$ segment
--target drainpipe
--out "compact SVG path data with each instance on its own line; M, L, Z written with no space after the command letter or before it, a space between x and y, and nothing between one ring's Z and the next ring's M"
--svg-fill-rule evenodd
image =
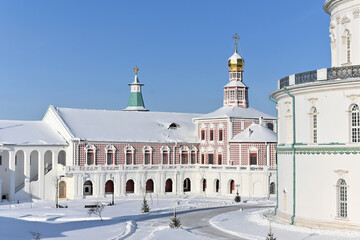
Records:
M295 126L295 97L287 91L286 87L284 87L284 92L289 96L292 98L293 122L293 142L291 146L292 150L293 160L293 214L291 217L291 225L295 224L294 223L295 214L296 200L296 185L295 187L296 181L295 179L296 175L296 168L295 163L296 165L295 154L296 135Z
M276 160L275 158L276 162L276 202L275 215L276 215L278 207L278 157L277 153L278 151L277 144L278 146L278 120L276 120L276 130L277 142L275 146L276 156L275 154ZM268 99L277 105L279 103L275 100L274 100L270 95ZM275 109L277 109L276 112L277 112L276 115L278 118L278 108Z

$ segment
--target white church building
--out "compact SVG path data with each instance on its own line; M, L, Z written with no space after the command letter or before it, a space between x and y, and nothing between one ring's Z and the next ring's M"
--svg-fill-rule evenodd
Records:
M332 67L291 75L280 80L278 89L270 95L277 101L278 115L278 189L277 216L279 220L298 225L330 229L334 228L360 230L360 193L358 184L360 188L360 46L360 0L327 0L324 4L324 11L330 15L330 28Z
M0 120L0 195L3 200L16 201L26 199L32 196L42 199L61 199L77 199L127 195L131 194L142 195L146 193L165 194L233 195L238 191L241 196L252 197L262 197L275 196L276 162L276 140L275 117L269 115L249 107L248 88L243 81L244 60L237 52L237 48L228 61L229 73L229 81L223 89L224 98L223 107L209 114L198 114L148 111L145 107L142 95L142 85L138 77L138 68L135 68L135 79L130 85L131 91L128 106L123 110L100 110L61 108L50 106L41 121L16 121Z

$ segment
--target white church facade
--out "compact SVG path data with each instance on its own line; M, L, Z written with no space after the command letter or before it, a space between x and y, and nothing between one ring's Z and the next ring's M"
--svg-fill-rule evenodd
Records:
M229 71L229 82L224 88L223 107L209 114L197 114L148 111L145 107L141 89L143 85L138 78L138 68L135 68L135 79L130 85L131 90L128 107L123 110L98 110L49 107L42 121L12 121L0 120L0 196L5 200L15 201L29 198L30 195L42 199L61 199L76 199L111 196L121 196L130 194L141 195L146 193L165 194L233 195L238 191L241 196L252 197L262 197L275 196L276 162L276 147L275 118L250 107L248 99L248 88L243 82L244 59L236 51L228 61Z
M330 27L332 67L291 75L280 80L278 90L272 93L271 97L277 101L278 115L278 187L277 218L282 221L298 225L328 229L340 228L341 229L360 230L360 192L358 188L360 165L360 24L359 14L360 10L360 0L327 0L324 5L324 10L331 16Z

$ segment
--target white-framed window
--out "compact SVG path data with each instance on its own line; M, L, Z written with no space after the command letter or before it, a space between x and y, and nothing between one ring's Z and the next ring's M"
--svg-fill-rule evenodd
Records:
M210 129L209 137L209 141L214 141L214 129Z
M351 142L360 142L360 120L359 107L357 104L353 104L351 108Z
M105 148L106 154L106 161L107 165L111 165L115 164L115 153L116 149L113 145L109 145Z
M312 107L310 112L311 118L311 139L312 143L317 143L318 141L318 113L316 108L314 107Z
M180 149L180 158L181 164L188 164L189 162L189 157L190 151L189 147L185 146L182 146Z
M144 164L147 165L152 164L152 151L153 149L149 146L144 146L143 148L144 160Z
M349 63L351 62L351 37L350 32L351 31L347 30L345 32L345 44L346 62Z
M133 165L134 163L134 156L135 148L133 148L133 147L129 145L124 148L125 160L125 165Z
M96 161L95 160L96 147L93 145L88 145L85 147L86 157L86 164L89 165L95 165Z
M192 164L196 164L197 162L197 153L198 149L194 146L193 145L190 149L191 152L190 157L190 163Z
M170 148L167 146L162 146L160 149L161 154L162 158L162 164L170 164Z
M243 90L239 89L237 91L237 100L243 100Z
M339 179L337 183L337 217L342 218L347 218L347 189L348 187L345 180L343 179Z
M230 90L230 100L235 100L235 90Z

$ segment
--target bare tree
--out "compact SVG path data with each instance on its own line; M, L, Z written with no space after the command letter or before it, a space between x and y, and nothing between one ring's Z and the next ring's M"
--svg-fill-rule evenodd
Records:
M88 210L88 215L91 216L93 214L98 215L102 223L103 220L102 217L102 212L104 208L104 205L100 203L96 203L96 207L93 207Z
M31 234L34 238L34 240L40 240L40 238L41 234L37 232L34 232L30 231Z

